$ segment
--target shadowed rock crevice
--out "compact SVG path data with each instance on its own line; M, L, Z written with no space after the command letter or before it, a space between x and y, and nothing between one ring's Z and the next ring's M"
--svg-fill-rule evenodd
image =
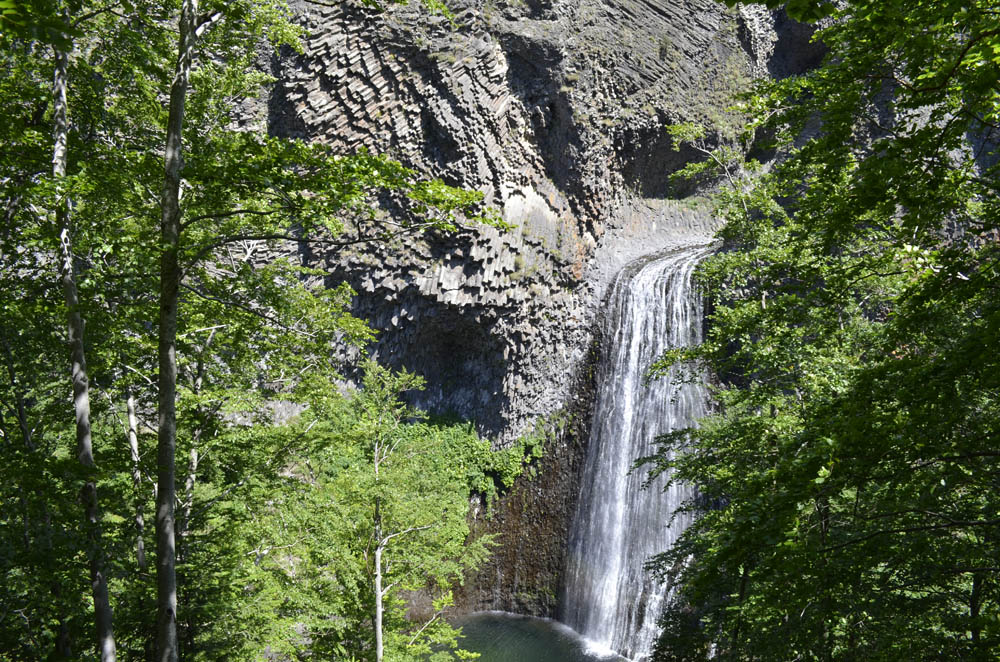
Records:
M503 389L503 378L511 369L503 355L503 343L491 334L489 329L471 316L453 308L442 306L431 308L425 302L411 301L409 307L426 306L412 315L420 321L411 328L400 328L398 320L376 320L377 326L398 329L392 341L375 345L374 355L380 362L422 375L427 381L427 389L413 395L412 404L431 413L476 421L482 435L495 436L500 432L503 421L497 415L507 404ZM474 417L489 412L497 412L490 416ZM401 304L400 311L407 310L407 304Z
M724 128L730 93L773 66L790 71L801 63L776 60L777 17L769 11L747 16L711 0L463 0L450 5L455 21L429 13L417 3L374 12L353 1L329 6L295 3L305 34L302 54L285 53L273 64L276 77L268 108L272 133L310 138L346 154L362 148L389 155L427 175L480 191L514 229L471 228L458 237L413 238L395 245L312 253L310 264L326 268L331 283L347 280L357 291L355 311L380 331L373 352L384 362L423 373L429 385L417 403L432 411L470 418L502 448L558 412L578 407L578 379L592 346L594 323L607 282L626 261L712 232L711 211L672 185L668 176L694 156L689 150L673 151L662 127L667 122L696 121L718 134ZM498 507L503 550L466 593L465 605L553 613L581 448L578 435L566 433L536 469L538 475Z
M689 146L682 145L680 150L675 150L670 137L662 128L667 122L665 117L662 122L654 122L647 126L627 130L617 143L617 155L622 164L622 174L626 186L635 191L643 198L665 199L682 197L691 192L691 186L672 180L671 176L690 162L705 159L704 155Z

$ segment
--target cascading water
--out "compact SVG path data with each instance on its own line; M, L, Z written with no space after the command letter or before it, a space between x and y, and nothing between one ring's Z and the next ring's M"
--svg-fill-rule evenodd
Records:
M629 471L636 459L653 453L655 436L688 425L706 413L707 391L702 383L673 384L673 375L647 383L643 379L648 366L667 349L695 344L701 341L702 314L700 298L692 286L692 274L698 262L712 252L712 247L702 245L679 248L625 268L611 287L604 332L606 351L599 368L597 397L578 510L570 533L563 621L596 644L638 661L648 657L658 632L657 622L667 591L643 566L652 555L666 550L690 522L684 515L672 520L674 509L690 495L690 488L676 484L664 492L667 476L661 476L644 490L645 470Z

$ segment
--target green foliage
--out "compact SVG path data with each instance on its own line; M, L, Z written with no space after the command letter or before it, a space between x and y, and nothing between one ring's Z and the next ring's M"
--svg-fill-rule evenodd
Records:
M1000 468L995 441L1000 422L998 271L997 70L1000 47L995 2L855 2L845 3L817 35L831 50L823 66L799 77L761 83L744 107L777 142L783 156L773 170L749 186L731 186L720 198L725 250L705 263L699 277L711 300L710 330L704 346L664 357L661 367L679 360L701 361L717 375L717 413L694 429L666 435L653 468L698 485L699 497L685 507L699 516L675 548L660 555L653 566L682 585L656 655L663 660L775 660L884 660L993 659L1000 642L1000 534ZM788 4L809 19L830 9L816 3Z
M369 361L362 388L345 399L333 385L312 381L310 407L292 426L242 432L256 449L231 451L233 458L259 457L260 464L248 468L256 486L241 487L198 536L205 549L187 563L200 574L189 586L211 586L211 601L192 600L206 611L198 659L255 659L266 645L274 653L325 655L340 659L371 659L373 634L372 552L380 536L393 535L385 550L385 582L392 587L386 598L387 660L452 659L458 633L439 617L451 601L451 587L486 557L489 537L470 541L467 520L470 496L485 483L491 457L487 440L480 440L468 424L428 424L398 399L403 391L420 386L422 380L409 373L394 374ZM407 596L425 593L433 602L433 614L421 623L406 619ZM373 512L378 501L381 534L374 527ZM383 442L391 448L374 469ZM213 576L221 570L225 573L213 584ZM222 446L232 447L231 437Z
M762 4L771 9L784 9L791 18L803 22L812 23L832 15L837 7L836 3L831 0L765 0L757 4ZM738 0L722 0L731 7L741 4Z
M514 480L523 473L524 467L533 460L541 457L545 439L535 434L531 434L518 438L513 445L498 452L490 468L495 474L500 484L506 488L513 486Z
M342 366L338 357L372 339L368 325L348 313L353 294L347 286L327 287L326 274L291 257L303 242L330 248L478 222L499 224L478 193L447 187L379 154L346 154L237 127L232 111L272 82L253 66L261 40L296 47L299 34L283 2L202 2L205 22L194 67L185 128L182 267L178 340L178 524L179 626L183 656L190 659L258 659L267 646L295 656L326 649L340 659L363 655L370 627L357 625L370 605L351 516L361 509L326 512L338 486L325 463L346 456L352 414L331 414L329 434L340 438L337 454L323 456L307 430L313 421L276 425L276 411L310 403L312 381L330 385ZM0 94L4 99L4 121L0 123L0 465L0 656L6 660L95 659L85 534L78 495L85 478L73 456L74 420L65 337L65 308L59 281L59 230L51 212L72 201L72 242L85 334L104 543L119 654L126 659L152 658L155 550L152 536L155 407L158 234L166 98L176 55L176 3L19 0L0 4ZM445 487L480 490L493 487L476 463L493 457L470 429L426 425L422 432L406 425L408 444L452 458ZM52 177L52 86L55 48L69 52L68 175ZM481 556L484 540L467 552L442 533L449 555L438 584ZM124 402L131 395L137 402L139 462L132 465ZM138 567L136 513L145 512L146 569ZM413 646L450 636L444 625L434 622ZM322 471L323 483L306 481L290 468L308 465ZM396 607L392 631L412 629ZM437 539L427 538L422 548L429 564Z
M700 157L689 161L681 168L671 174L670 179L675 184L692 184L711 185L721 178L729 187L717 195L721 200L733 195L744 195L751 187L751 182L761 166L755 161L746 159L754 138L753 127L742 126L738 132L733 126L718 125L714 127L715 133L710 142L708 129L703 125L692 122L666 125L664 129L671 139L673 150L678 151L685 146L693 149ZM736 106L731 111L743 110ZM741 112L733 117L742 116Z
M706 131L702 126L690 122L686 123L667 125L665 128L667 134L671 137L674 150L679 150L684 143L693 143L702 139L705 137Z
M26 38L40 41L44 43L64 48L69 46L73 37L80 34L79 30L60 16L58 3L51 0L0 0L0 44L10 40Z
M550 417L536 421L531 431L517 438L511 446L493 453L489 465L490 472L501 487L508 488L513 486L515 480L536 460L543 456L547 442L560 432L566 420L566 413L562 409ZM493 492L487 492L488 503L492 503Z

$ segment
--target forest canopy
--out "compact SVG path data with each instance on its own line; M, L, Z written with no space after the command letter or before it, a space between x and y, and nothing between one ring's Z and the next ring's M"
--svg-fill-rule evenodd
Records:
M297 48L300 32L284 2L5 0L0 5L0 143L0 486L0 660L77 659L237 660L322 654L357 660L452 658L456 633L439 618L452 586L484 558L489 539L470 540L465 518L471 498L489 498L497 476L507 481L522 459L491 451L467 424L429 422L401 402L405 392L422 386L418 378L365 364L362 389L350 395L343 390L344 357L362 352L372 330L349 312L352 293L347 286L326 286L325 274L303 263L299 249L305 242L332 250L424 231L449 232L460 223L486 221L480 193L445 186L378 154L335 154L323 146L274 136L236 120L241 103L259 97L273 81L255 65L259 48ZM404 594L424 590L435 607L426 621L404 619Z
M818 21L814 37L828 52L819 68L786 79L760 81L738 108L747 116L750 154L778 154L773 167L735 158L731 148L687 171L693 175L723 165L730 184L720 197L723 250L703 264L699 279L709 299L708 339L701 347L663 357L660 368L685 359L706 365L715 377L716 413L697 428L665 436L653 467L698 486L699 496L685 507L699 516L678 545L653 561L657 571L680 582L656 656L662 660L995 660L1000 644L1000 215L1000 82L1000 5L993 0L849 1L841 3L789 2L790 15ZM674 137L699 140L700 132L674 127Z

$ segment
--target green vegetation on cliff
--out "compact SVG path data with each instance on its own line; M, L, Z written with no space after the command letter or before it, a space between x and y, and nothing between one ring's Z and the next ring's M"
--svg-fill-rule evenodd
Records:
M1000 194L997 147L1000 134L1000 5L995 0L850 1L845 3L791 2L788 10L808 19L828 15L816 35L830 50L821 67L799 76L760 83L743 108L756 122L748 129L775 139L780 159L770 172L742 180L723 195L725 249L705 263L699 275L711 301L710 333L701 348L664 357L663 366L684 359L705 362L717 377L717 412L697 429L667 436L654 465L698 486L697 519L678 545L655 560L656 570L681 582L656 658L666 660L995 660L1000 649L1000 273Z

